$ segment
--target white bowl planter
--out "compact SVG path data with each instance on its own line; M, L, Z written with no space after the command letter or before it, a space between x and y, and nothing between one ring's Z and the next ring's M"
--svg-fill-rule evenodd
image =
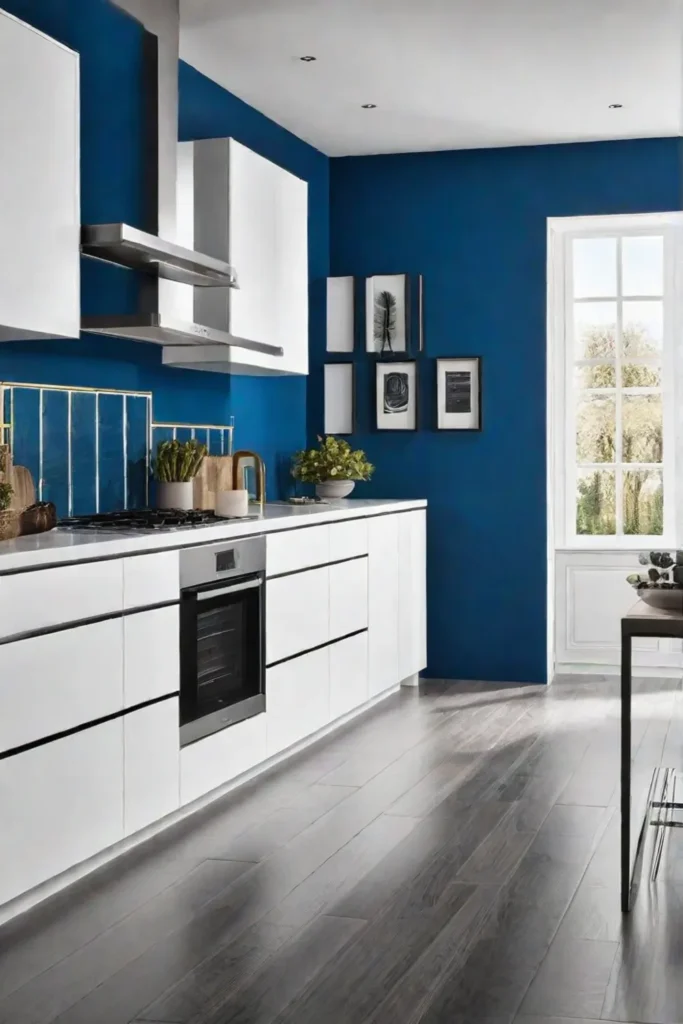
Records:
M355 480L340 480L338 481L330 480L316 485L316 495L321 498L338 499L345 498L353 491L355 484Z
M157 481L156 488L157 499L156 504L159 509L171 509L192 510L194 506L194 482L190 480L185 482L169 482Z

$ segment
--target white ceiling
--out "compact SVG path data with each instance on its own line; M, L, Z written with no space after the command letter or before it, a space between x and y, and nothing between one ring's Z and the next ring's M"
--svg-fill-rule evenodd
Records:
M535 144L683 134L683 0L181 0L181 57L279 123L328 154L338 155ZM306 64L297 58L310 53L318 59ZM368 101L378 104L375 110L361 109ZM623 103L621 110L609 110L609 103Z

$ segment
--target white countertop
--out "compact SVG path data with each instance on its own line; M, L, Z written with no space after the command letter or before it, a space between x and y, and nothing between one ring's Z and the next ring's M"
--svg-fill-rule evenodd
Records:
M78 561L96 559L214 542L274 531L427 507L425 499L344 499L316 505L297 506L275 503L266 505L263 516L253 520L226 520L224 524L165 531L149 531L132 533L57 529L46 533L22 537L0 543L0 573Z

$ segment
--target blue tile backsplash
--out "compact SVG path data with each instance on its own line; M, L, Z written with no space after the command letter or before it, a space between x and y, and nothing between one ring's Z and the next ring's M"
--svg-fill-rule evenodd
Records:
M38 500L53 501L60 517L146 506L150 499L150 467L157 444L162 440L195 438L205 444L211 454L231 454L233 425L154 423L152 393L44 386L0 382L0 439L10 444L14 463L29 468L35 481Z

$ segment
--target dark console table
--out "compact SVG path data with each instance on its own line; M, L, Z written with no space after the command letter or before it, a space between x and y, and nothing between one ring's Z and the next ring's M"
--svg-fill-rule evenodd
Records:
M632 764L631 742L632 724L632 641L634 637L649 637L683 639L683 596L680 610L663 610L654 608L640 601L622 618L621 639L621 902L622 912L628 913L632 907L634 866L637 861L649 818L648 806L634 857L631 856L631 786Z

